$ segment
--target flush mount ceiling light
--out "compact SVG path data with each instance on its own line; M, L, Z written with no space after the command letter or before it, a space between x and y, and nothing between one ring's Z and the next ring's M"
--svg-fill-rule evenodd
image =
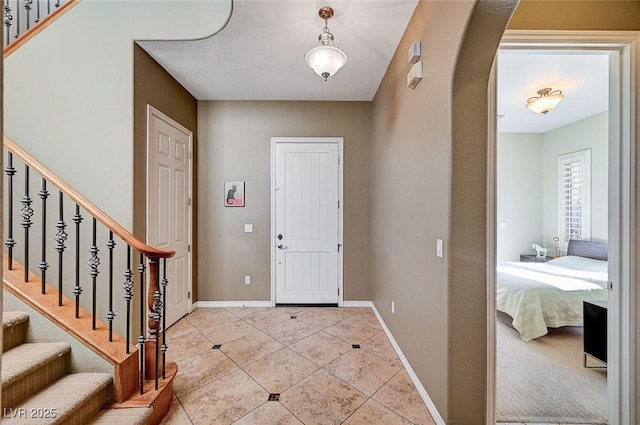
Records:
M331 7L322 7L319 11L320 18L324 20L325 24L323 31L318 37L319 41L318 46L310 50L305 56L305 60L308 66L312 68L317 74L326 80L340 70L346 64L347 60L346 54L340 49L336 47L333 42L334 38L333 34L329 32L327 25L327 20L333 16L334 12Z
M537 113L546 114L557 106L559 102L564 99L564 95L561 90L553 90L550 88L544 88L536 92L540 95L539 96L535 96L528 99L526 105L527 109Z

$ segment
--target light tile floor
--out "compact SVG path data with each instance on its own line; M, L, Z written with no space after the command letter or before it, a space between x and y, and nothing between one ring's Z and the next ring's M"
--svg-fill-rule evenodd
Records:
M167 330L168 351L166 356L178 364L179 370L174 382L175 397L169 414L162 423L169 425L231 424L244 425L386 425L435 424L370 308L275 307L271 308L199 308ZM273 393L278 400L268 401Z

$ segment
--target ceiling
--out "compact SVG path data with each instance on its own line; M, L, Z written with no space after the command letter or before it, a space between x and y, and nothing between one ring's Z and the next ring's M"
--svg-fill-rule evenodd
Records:
M417 0L334 0L330 1L300 0L279 1L261 0L234 0L232 15L226 27L212 37L194 41L140 41L139 44L198 100L315 100L370 101L374 96L417 4ZM328 20L328 27L335 37L335 45L347 53L347 65L326 82L305 64L304 54L316 45L324 23L317 13L322 6L331 6L335 11L334 17Z
M417 0L287 0L233 0L233 13L227 25L215 35L205 39L192 41L139 41L140 45L198 100L306 100L369 101L373 99L393 55L417 4ZM607 110L608 106L608 57L606 52L530 50L500 49L498 57L498 83L497 106L499 132L546 132ZM327 5L334 8L335 14L327 24L335 39L335 44L347 54L348 64L326 82L305 65L304 54L315 45L325 23L318 16L318 9ZM562 90L566 98L553 110L544 116L525 109L526 100L545 87Z
M498 91L497 100L498 132L543 133L602 112L608 110L608 87L609 75L608 53L593 51L500 50L498 56ZM525 108L527 99L537 95L537 91L545 87L562 90L565 97L556 108L545 115L532 112Z

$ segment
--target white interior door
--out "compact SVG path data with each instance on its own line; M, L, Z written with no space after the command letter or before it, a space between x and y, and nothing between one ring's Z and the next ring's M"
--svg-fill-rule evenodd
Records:
M147 243L152 246L175 251L175 256L167 261L167 278L169 282L167 288L166 321L168 327L190 312L191 271L190 250L191 229L190 224L191 172L190 156L192 140L192 133L156 110L148 106L148 176L147 201Z
M342 139L274 139L274 233L275 302L279 304L336 304L339 300L341 269L340 253L341 235L341 215L340 211L341 181L340 153Z

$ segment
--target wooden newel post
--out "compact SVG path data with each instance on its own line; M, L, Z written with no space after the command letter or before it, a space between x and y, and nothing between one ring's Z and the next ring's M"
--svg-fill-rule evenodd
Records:
M161 365L158 359L159 345L162 335L161 325L162 301L159 282L160 283L159 258L149 258L149 283L147 300L148 308L148 326L149 330L145 350L146 374L146 379L154 379L158 373L161 374Z

